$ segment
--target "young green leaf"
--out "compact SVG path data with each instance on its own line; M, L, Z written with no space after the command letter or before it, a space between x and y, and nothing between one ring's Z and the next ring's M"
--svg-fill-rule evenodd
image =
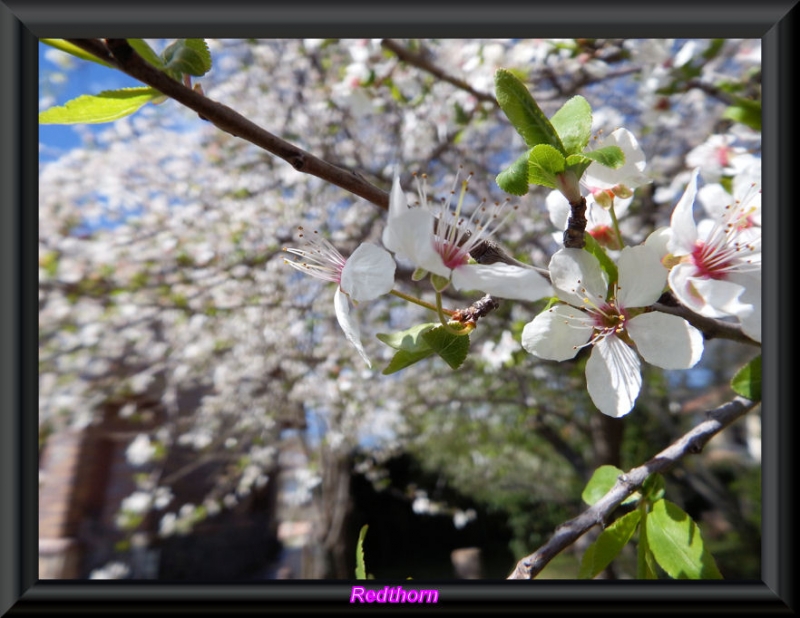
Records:
M622 166L625 162L625 155L621 148L617 146L611 145L580 153L584 156L604 166L612 169L616 169Z
M728 107L723 113L723 117L745 125L754 130L761 131L762 123L762 106L760 101L754 101L737 97L735 104Z
M399 350L392 358L388 365L382 372L383 375L389 375L427 358L434 354L434 350L429 347L425 349L420 349L413 351Z
M641 516L641 511L637 509L621 517L605 529L598 537L596 541L589 546L583 556L578 575L578 579L590 579L595 577L607 567L629 541L638 526Z
M413 351L423 349L430 349L429 345L421 339L421 335L425 332L437 326L435 323L424 323L412 327L406 330L395 333L388 334L380 333L376 335L378 339L396 350Z
M528 160L530 151L526 151L515 160L508 168L497 175L496 180L499 187L504 191L512 195L521 196L527 194L529 189L528 174Z
M356 579L361 580L367 579L363 545L368 528L366 524L361 528L357 542L356 555L356 562L355 575Z
M647 477L642 486L642 493L649 502L654 502L663 498L665 491L665 481L663 475L655 473Z
M761 354L752 360L735 374L731 382L731 386L734 391L741 396L754 401L761 401L761 381L762 377L761 358Z
M53 107L39 113L39 124L88 124L110 122L124 117L134 113L147 103L160 97L161 93L151 87L136 87L110 91L104 91L97 95L82 95L68 102L63 106Z
M560 152L551 146L546 144L541 144L534 147L530 150L528 162L528 183L544 186L553 189L557 189L557 181L556 176L564 172L565 166L565 158Z
M654 502L646 520L646 528L650 547L655 559L668 575L674 579L721 579L722 577L713 558L704 546L699 527L682 509L672 502L663 499Z
M41 42L83 60L91 61L109 68L115 68L110 64L74 45L62 39L52 39L46 38L44 39L40 39Z
M651 551L647 534L647 527L646 523L647 515L643 510L644 515L644 519L639 527L639 536L637 548L637 579L642 580L650 580L658 578L655 560Z
M445 360L452 369L458 369L463 363L467 356L469 347L469 335L455 335L445 330L442 325L422 333L422 337L435 352Z
M586 99L579 95L571 98L550 118L550 122L558 134L565 148L565 154L580 154L587 145L591 136L592 118L591 106Z
M166 69L171 72L198 76L202 76L211 69L212 62L210 53L204 39L179 39L168 46L162 54Z
M495 87L497 101L503 111L530 149L539 144L549 144L564 154L567 154L557 132L542 111L524 84L510 71L503 69L498 69L495 75Z
M592 505L605 495L616 483L618 477L623 474L623 471L611 465L604 465L597 468L588 482L581 495L582 498L587 504Z
M165 64L161 57L153 50L147 42L142 39L127 39L128 44L146 61L160 70L165 69Z

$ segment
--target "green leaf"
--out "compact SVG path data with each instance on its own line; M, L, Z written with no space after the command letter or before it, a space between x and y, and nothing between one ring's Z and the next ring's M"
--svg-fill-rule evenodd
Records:
M735 104L727 108L723 113L723 117L745 125L754 130L761 131L762 125L762 107L760 101L753 101L737 97Z
M618 279L618 270L616 265L596 239L588 233L584 235L585 243L584 250L590 253L597 258L603 271L608 275L609 285L610 291L613 287L613 285Z
M616 169L622 166L625 162L625 155L621 148L617 146L612 145L599 148L594 150L583 152L582 155L604 166L612 169Z
M577 154L582 152L587 145L591 136L592 118L592 110L590 105L584 97L578 95L571 98L550 118L550 122L558 134L565 148L565 154Z
M162 54L167 71L196 76L201 76L205 74L211 69L212 63L210 52L204 39L179 39L168 46Z
M115 68L114 66L104 61L90 53L62 39L40 39L41 42L83 60L91 61L109 68Z
M503 111L530 149L539 144L549 144L565 155L565 149L554 127L546 117L526 87L512 72L504 69L498 69L495 75L495 87L497 101Z
M378 339L396 350L413 351L423 349L430 349L430 346L420 337L423 333L437 326L435 323L426 323L414 326L404 331L389 334L379 333L376 335Z
M592 505L604 496L616 483L618 477L623 474L623 471L611 465L604 465L597 468L588 482L581 495L582 498L587 504Z
M646 520L646 527L650 548L656 561L672 579L721 579L722 577L713 558L704 546L699 527L682 509L672 502L663 499L654 502Z
M647 477L642 486L642 493L649 502L654 502L663 498L665 491L665 481L663 476L657 472Z
M762 377L761 354L752 360L735 374L731 382L732 389L739 395L753 401L761 401L761 381Z
M432 349L428 348L424 350L420 349L415 351L411 351L399 350L393 357L388 365L382 372L383 375L389 375L427 358L435 354Z
M641 518L641 511L637 509L621 517L603 531L598 537L596 541L589 546L583 556L578 575L578 579L591 579L595 577L607 567L629 541L636 529Z
M640 526L639 536L637 550L637 579L642 580L647 580L658 579L655 560L651 551L647 534L647 528L646 524L647 514L645 513L645 519Z
M557 175L563 173L565 168L565 158L558 150L547 144L541 144L534 147L530 150L528 162L528 183L544 186L553 189L557 189Z
M82 95L68 102L63 106L59 106L40 112L39 117L39 124L87 124L109 122L119 119L134 113L148 102L162 96L160 92L150 87L135 87L103 92L97 95Z
M442 325L422 333L422 337L436 353L444 359L452 369L458 369L463 363L467 356L469 347L469 335L455 335L447 331Z
M368 528L368 525L365 524L360 531L357 543L356 554L356 562L355 575L356 579L361 580L367 579L363 545Z
M161 57L153 50L147 42L142 39L126 39L129 45L146 61L160 70L165 69L165 64Z
M593 163L592 159L582 154L575 154L567 156L566 160L566 169L573 172L576 178L580 178L589 166Z
M512 195L521 196L526 194L529 190L528 173L528 160L530 151L527 151L519 156L515 162L511 164L508 168L497 175L496 180L499 187L504 191Z

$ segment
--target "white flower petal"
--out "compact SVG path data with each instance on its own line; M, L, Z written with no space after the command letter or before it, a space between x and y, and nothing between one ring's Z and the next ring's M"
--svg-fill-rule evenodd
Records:
M616 418L626 415L630 412L640 391L642 382L640 361L635 351L616 336L609 336L597 342L586 364L587 389L594 403L603 414Z
M560 191L552 190L546 199L546 206L548 210L550 220L554 227L559 230L566 230L571 209L568 201Z
M551 259L549 266L552 283L559 298L575 306L583 307L586 294L581 289L585 289L594 299L605 298L608 288L607 279L596 258L582 249L565 248L556 252Z
M479 290L501 298L532 301L553 295L553 288L546 279L534 270L522 267L501 263L489 265L469 264L458 267L453 271L452 280L454 287L459 290Z
M389 292L394 286L395 261L387 251L371 243L362 243L347 260L341 274L341 289L355 301L369 301Z
M636 345L637 350L648 363L666 369L687 369L694 366L701 358L704 347L703 334L681 317L657 312L650 312L635 317L627 322L626 329Z
M691 288L701 300L701 305L693 310L706 317L722 317L739 314L748 309L740 302L739 298L744 291L744 286L731 281L708 279L693 277L690 282ZM676 293L679 299L683 302L682 298Z
M655 230L645 240L644 244L656 252L661 260L669 254L668 245L673 231L668 226L664 226Z
M697 191L697 179L700 168L695 168L683 194L672 213L670 225L673 233L668 246L670 253L677 255L688 255L694 250L698 235L693 212L694 201Z
M619 275L617 300L622 307L628 308L648 306L658 300L666 286L668 271L662 264L658 254L651 248L644 245L633 246L622 249L618 262L618 271Z
M563 361L574 357L578 348L588 342L593 330L590 319L584 312L563 304L559 304L541 313L525 326L522 333L521 342L524 349L535 356L548 360Z
M349 342L353 345L369 367L371 368L371 363L364 349L360 339L360 329L357 322L350 313L350 305L347 295L337 287L335 292L334 303L335 313L340 326Z

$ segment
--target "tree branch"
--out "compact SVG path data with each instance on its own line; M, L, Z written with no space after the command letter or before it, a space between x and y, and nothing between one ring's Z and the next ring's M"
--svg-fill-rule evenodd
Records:
M358 173L345 170L319 158L272 134L230 108L209 98L173 79L141 58L125 39L107 39L105 44L99 39L66 39L71 43L113 65L120 70L191 109L223 131L250 142L288 162L299 172L316 176L348 191L384 209L388 209L389 194L362 178Z
M686 434L670 446L642 465L620 476L612 489L596 503L581 514L559 526L549 541L533 553L519 561L514 570L507 579L533 579L559 553L596 525L602 526L620 503L641 487L647 477L653 473L666 471L687 455L700 453L710 439L758 405L758 402L754 402L741 397L736 397L729 402L706 413L707 419Z

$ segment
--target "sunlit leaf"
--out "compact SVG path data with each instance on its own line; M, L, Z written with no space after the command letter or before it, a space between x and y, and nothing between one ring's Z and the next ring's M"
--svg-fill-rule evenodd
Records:
M579 579L590 579L595 577L607 567L617 556L625 545L629 542L639 523L642 513L637 509L621 517L609 526L598 536L597 540L588 547L583 556L578 575Z
M564 147L556 131L523 83L510 71L503 69L498 69L495 75L496 96L498 103L511 123L522 137L529 148L533 147L539 144L549 144L566 155Z
M162 54L166 69L172 72L177 72L194 76L201 76L205 74L211 69L212 63L210 52L204 39L179 39L168 46Z
M721 575L712 556L705 549L699 528L689 515L674 503L663 499L654 502L646 520L646 527L650 548L657 563L672 579L720 579Z
M597 468L588 482L581 495L581 497L587 504L592 505L604 496L616 483L618 477L623 474L623 471L611 465L604 465Z
M754 401L761 401L761 395L762 371L761 354L752 360L735 374L731 382L731 386L734 391L741 396Z
M497 175L496 180L499 187L504 191L512 195L521 196L527 194L529 189L528 174L528 164L529 150L518 157L508 168Z
M103 66L110 68L116 68L110 64L102 60L96 56L86 51L63 39L52 39L47 38L43 39L38 39L43 43L80 59L94 62Z
M135 87L103 92L97 95L82 95L68 102L63 106L53 107L39 113L39 124L89 124L109 122L119 119L134 113L147 103L161 96L161 92L149 87Z
M546 144L540 144L531 149L528 160L528 183L548 187L552 189L557 189L556 176L564 172L565 166L565 158L560 152L551 146Z
M573 96L549 119L558 134L565 148L565 154L577 154L582 152L587 145L591 136L592 118L591 106L583 96Z

